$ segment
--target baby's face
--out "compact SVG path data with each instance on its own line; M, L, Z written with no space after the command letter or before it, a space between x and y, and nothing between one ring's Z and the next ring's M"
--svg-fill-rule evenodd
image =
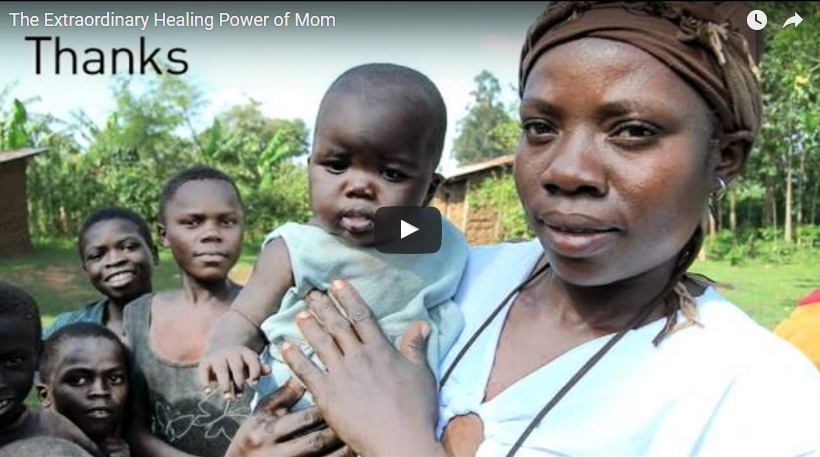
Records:
M95 442L100 442L109 437L116 437L127 402L128 386L126 359L121 346L106 338L89 337L85 338L69 338L62 343L57 354L51 379L46 380L45 393L41 393L41 400L45 406L67 417Z
M341 236L354 245L366 246L374 244L374 214L378 208L388 206L421 206L429 196L434 170L434 154L428 146L431 128L422 117L405 108L398 102L392 105L384 102L368 104L366 100L354 95L340 95L327 105L315 137L309 168L310 194L314 220L330 233Z
M10 317L0 317L0 429L10 425L25 411L24 402L33 384L37 361L37 346L38 342L36 325L32 322Z

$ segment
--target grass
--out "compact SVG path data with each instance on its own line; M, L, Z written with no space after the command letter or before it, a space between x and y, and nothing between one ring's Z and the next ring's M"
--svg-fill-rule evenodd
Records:
M771 329L792 310L797 299L820 285L820 263L806 259L778 265L748 261L745 265L733 266L727 262L699 261L693 266L692 271L704 274L718 282L720 291L730 300L737 304L763 326ZM90 285L81 267L73 243L68 241L47 241L35 245L35 254L29 258L14 260L0 260L0 279L13 283L30 292L40 305L44 324L49 324L59 312L71 310L100 296ZM154 290L167 290L177 287L179 278L175 264L167 250L161 252L160 264L154 271ZM230 276L238 282L244 283L249 275L258 250L258 244L244 246L241 258Z
M797 299L820 286L820 263L806 259L779 265L750 262L736 267L727 262L698 261L691 270L708 276L717 282L720 292L730 300L738 305L760 324L771 329L791 312ZM35 245L35 255L24 259L10 260L0 260L0 278L22 287L34 296L40 306L44 325L48 324L61 312L72 310L83 304L99 297L97 291L93 289L81 267L73 243L66 241L47 241ZM154 272L154 289L158 291L178 287L179 277L175 264L168 251L162 251L160 257L160 263ZM239 261L230 276L238 282L244 283L250 274L258 249L258 245L249 245L244 247ZM32 407L39 406L33 391L25 403Z
M24 259L0 260L0 280L5 280L21 287L33 295L39 306L44 325L48 325L59 313L76 309L86 303L99 298L100 294L91 286L81 266L76 249L72 243L64 241L50 241L35 244L35 254ZM154 290L159 291L173 289L179 285L179 275L169 251L160 251L160 264L154 269L153 282ZM237 264L231 272L231 277L238 282L244 283L250 273L259 246L246 246Z
M728 299L739 306L760 324L771 329L794 309L797 300L820 286L820 262L804 259L785 264L776 264L748 261L743 265L733 266L729 262L699 261L692 267L691 271L704 274L717 282L721 293Z

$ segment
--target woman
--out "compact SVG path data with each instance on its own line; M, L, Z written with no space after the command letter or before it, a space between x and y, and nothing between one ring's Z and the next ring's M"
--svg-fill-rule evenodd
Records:
M820 416L820 376L803 356L755 323L717 293L707 282L684 274L701 247L701 221L712 194L719 193L738 175L760 124L760 95L757 77L758 39L744 23L749 9L742 3L553 3L529 30L520 65L521 120L524 132L515 160L515 182L538 241L473 249L457 299L466 315L466 330L443 363L438 407L434 382L422 360L426 323L417 323L405 334L401 354L390 347L354 290L341 280L331 290L350 317L344 319L321 293L308 299L312 313L296 317L301 329L327 367L321 371L290 344L283 344L283 355L313 395L326 422L350 448L363 455L704 455L803 455L820 449L816 425Z

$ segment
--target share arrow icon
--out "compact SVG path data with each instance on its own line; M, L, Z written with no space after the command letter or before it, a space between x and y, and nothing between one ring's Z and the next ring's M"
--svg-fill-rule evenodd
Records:
M784 23L783 28L784 28L788 25L794 23L795 27L797 27L802 21L802 19L796 12L795 15L791 17Z

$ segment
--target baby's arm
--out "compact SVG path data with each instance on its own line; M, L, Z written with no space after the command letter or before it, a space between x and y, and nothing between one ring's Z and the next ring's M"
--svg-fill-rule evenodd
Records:
M210 383L216 379L224 397L231 398L235 389L242 389L246 380L253 384L268 367L262 367L257 356L268 342L260 329L262 322L277 311L286 292L293 284L291 263L285 243L281 238L276 238L265 247L256 261L251 277L231 306L230 311L226 312L216 321L209 334L204 354L200 360L199 375L201 386L205 390L209 389Z

